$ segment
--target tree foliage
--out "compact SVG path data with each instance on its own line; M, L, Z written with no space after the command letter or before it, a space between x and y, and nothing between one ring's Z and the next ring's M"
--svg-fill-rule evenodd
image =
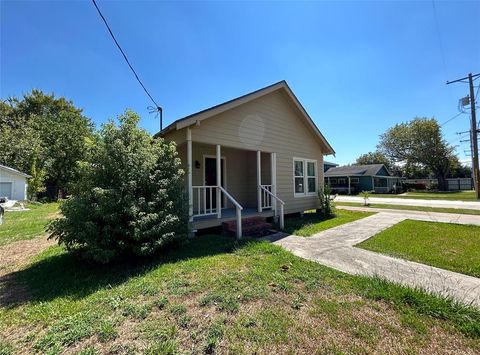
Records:
M441 129L437 121L433 118L417 118L405 123L397 124L380 137L379 150L394 162L425 168L432 172L438 180L440 190L447 190L446 179L452 165L452 156L454 156L454 148L448 144L442 136Z
M64 218L58 219L50 225L51 237L55 238L69 250L81 251L85 257L99 262L106 263L119 256L130 253L137 255L149 255L169 244L186 237L188 232L188 209L184 191L183 172L180 167L175 144L166 142L161 139L153 140L149 134L138 127L139 117L130 110L119 117L119 126L112 121L103 126L94 144L90 145L88 158L80 167L78 180L73 186L73 196L62 204L61 209Z
M384 164L389 171L392 167L392 163L391 161L386 155L379 151L374 151L376 152L370 152L361 155L357 158L356 163L358 165L380 164Z
M62 97L58 98L34 89L31 93L24 95L22 99L10 98L0 103L0 163L28 173L40 173L45 181L61 190L67 189L70 182L74 179L77 162L84 158L86 144L93 134L93 125L89 119L82 115L82 110L74 106L72 102ZM38 178L35 184L38 188L37 192L43 188ZM36 166L31 166L34 161Z

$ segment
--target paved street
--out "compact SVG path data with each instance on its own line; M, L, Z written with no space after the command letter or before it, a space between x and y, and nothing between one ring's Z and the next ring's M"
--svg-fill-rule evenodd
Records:
M374 197L369 197L369 202L372 204L385 204L394 205L417 206L447 208L470 209L480 210L480 202L472 201L443 200L412 199L408 198L402 198ZM344 202L363 203L364 201L363 197L357 196L338 195L335 199L335 202Z

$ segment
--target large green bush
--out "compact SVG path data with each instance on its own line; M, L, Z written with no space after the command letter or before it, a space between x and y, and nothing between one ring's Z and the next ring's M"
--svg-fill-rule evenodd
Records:
M138 127L139 118L133 111L128 111L119 117L119 126L112 121L103 126L97 138L90 146L87 161L79 163L79 178L73 186L73 196L62 204L61 209L63 216L50 224L51 238L55 238L70 251L79 251L86 258L104 263L120 256L135 255L150 255L162 248L186 237L188 233L188 207L185 195L183 179L184 173L180 168L180 161L177 156L175 144L166 142L161 139L154 140L148 133Z

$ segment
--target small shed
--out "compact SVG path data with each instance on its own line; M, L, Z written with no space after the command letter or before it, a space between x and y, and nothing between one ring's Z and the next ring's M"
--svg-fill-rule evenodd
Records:
M31 176L15 169L5 166L0 164L0 197L6 197L11 200L27 200L27 194L28 180Z
M383 164L371 164L369 165L357 165L351 166L333 167L327 170L324 174L325 183L330 186L332 191L338 193L346 193L350 194L354 193L358 193L362 191L373 191L377 193L395 193L401 184L401 178L392 175Z

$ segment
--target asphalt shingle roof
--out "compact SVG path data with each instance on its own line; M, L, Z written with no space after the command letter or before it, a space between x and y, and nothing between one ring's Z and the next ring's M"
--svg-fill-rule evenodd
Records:
M348 166L334 167L327 170L324 174L324 176L342 176L357 175L361 175L368 176L377 175L384 165L382 164L372 164L368 165L362 165Z

